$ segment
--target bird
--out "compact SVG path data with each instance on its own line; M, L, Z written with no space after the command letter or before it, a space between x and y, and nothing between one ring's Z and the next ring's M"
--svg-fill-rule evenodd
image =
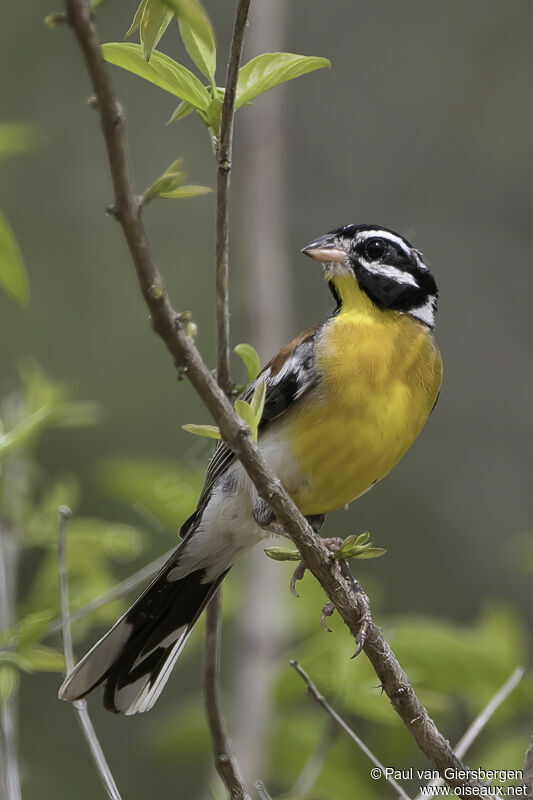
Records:
M404 237L388 228L371 224L347 224L313 240L301 252L321 265L336 306L331 313L282 348L241 396L249 401L262 380L265 385L265 402L259 426L258 449L309 523L318 532L327 513L340 509L367 492L391 471L416 439L437 402L442 378L442 359L434 336L438 294L436 282L422 255ZM58 694L61 699L76 701L104 683L103 702L108 711L129 715L150 710L156 702L198 618L237 558L270 534L276 523L271 507L258 494L246 472L226 443L219 441L207 469L205 482L196 509L180 529L181 542L139 598L67 676Z

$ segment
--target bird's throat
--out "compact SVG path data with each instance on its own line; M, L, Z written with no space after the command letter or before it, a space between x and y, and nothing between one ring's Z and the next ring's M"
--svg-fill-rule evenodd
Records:
M362 313L375 313L376 309L374 305L368 296L359 286L354 274L328 275L330 289L336 300L337 304L337 312L346 311L358 311Z

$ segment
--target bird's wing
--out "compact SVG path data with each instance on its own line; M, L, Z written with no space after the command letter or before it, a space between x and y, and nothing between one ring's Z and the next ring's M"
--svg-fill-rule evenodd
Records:
M318 383L320 375L316 365L315 352L315 344L320 325L308 329L282 348L279 352L264 368L253 383L249 385L241 396L243 400L250 402L259 383L265 380L266 390L264 407L258 431L263 432L273 420L277 419L292 407L294 403ZM207 469L205 483L195 512L183 525L179 535L183 537L193 531L209 500L214 484L235 460L235 456L229 447L221 441L217 446Z

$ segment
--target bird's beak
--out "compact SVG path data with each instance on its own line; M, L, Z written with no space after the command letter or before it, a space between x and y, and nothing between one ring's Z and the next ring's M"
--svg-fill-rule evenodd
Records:
M319 262L344 262L347 256L346 252L338 246L334 236L328 234L318 238L306 246L300 252Z

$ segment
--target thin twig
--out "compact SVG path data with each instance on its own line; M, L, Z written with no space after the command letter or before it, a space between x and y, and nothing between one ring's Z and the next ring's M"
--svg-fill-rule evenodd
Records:
M168 559L175 549L174 547L168 552L147 564L129 577L95 598L76 610L70 613L69 620L73 622L85 617L96 610L116 600L125 595L146 581L154 576ZM51 622L45 634L49 634L62 630L62 619L60 617Z
M381 772L382 777L391 785L399 796L405 800L410 800L409 796L392 776L387 775L384 765L379 760L345 721L337 713L318 690L304 669L295 661L291 659L290 664L302 678L306 684L308 693L335 721L346 734Z
M247 329L253 332L253 344L264 363L294 336L294 299L289 236L287 147L288 95L284 85L262 96L252 111L244 111L239 122L239 159L244 180L238 205L247 222L239 228L245 266L242 277L242 297L247 319ZM250 784L264 772L267 759L270 724L275 711L272 699L277 663L289 637L289 619L286 613L285 573L276 563L266 562L262 548L257 547L248 552L244 564L240 611L238 619L237 646L247 656L237 660L233 676L232 738L244 778ZM243 60L265 51L285 50L291 0L270 0L252 3L243 52Z
M229 199L235 99L244 35L250 0L239 0L230 51L224 99L222 108L220 140L217 149L216 265L217 381L221 390L229 397L231 390L230 364L229 263ZM205 707L217 771L226 788L229 797L233 800L248 800L242 776L234 754L222 710L219 687L221 634L222 592L219 587L207 608L203 684Z
M217 337L217 378L220 387L228 396L231 390L231 382L229 369L230 341L229 322L230 318L229 305L229 195L232 160L232 149L236 90L243 45L245 29L251 0L239 0L235 21L228 65L225 91L221 115L221 126L220 139L217 149L217 196L216 219L216 283Z
M21 800L21 792L17 750L17 703L16 694L0 704L1 752L4 769L3 780L6 800ZM4 525L0 525L0 632L11 627L15 620L16 584L18 553L18 544L15 534Z
M362 608L336 563L332 564L328 551L303 517L252 441L248 427L237 417L232 406L204 363L197 349L184 330L164 290L162 280L152 258L140 212L140 203L133 190L128 162L122 109L116 99L101 52L97 34L86 0L66 0L68 20L80 46L97 100L113 185L115 215L122 227L136 271L141 292L150 312L153 330L160 336L172 357L176 367L184 371L219 427L222 437L243 465L262 499L269 503L277 520L292 538L314 576L321 585L355 638L359 632ZM418 699L406 675L378 629L371 625L363 648L373 666L390 701L421 750L442 773L445 769L466 770L435 725ZM479 781L456 779L449 781L458 788L459 796L464 794L464 786L480 786Z
M208 606L206 614L206 636L203 681L204 701L207 719L211 735L216 769L226 788L231 800L251 800L246 792L236 761L233 755L221 708L218 688L219 684L219 658L221 615L221 593L219 589L214 595Z
M516 668L507 680L495 694L480 713L476 717L467 729L456 745L455 750L456 754L461 758L465 755L497 709L507 698L520 682L524 674L524 667L521 666Z
M459 758L463 758L497 709L506 699L519 683L523 676L524 672L524 667L517 667L510 676L489 701L487 704L471 723L457 743L454 749L455 753ZM427 785L426 790L430 790L434 787L442 786L445 782L442 778L431 780ZM432 795L425 792L424 795L420 794L414 800L421 800Z
M66 675L73 669L75 662L73 653L69 613L68 588L68 580L66 564L66 525L72 511L63 505L59 510L60 517L58 547L58 562L59 586L63 644L66 669ZM86 700L76 700L73 705L100 779L106 791L109 800L122 800L103 752L87 710Z

